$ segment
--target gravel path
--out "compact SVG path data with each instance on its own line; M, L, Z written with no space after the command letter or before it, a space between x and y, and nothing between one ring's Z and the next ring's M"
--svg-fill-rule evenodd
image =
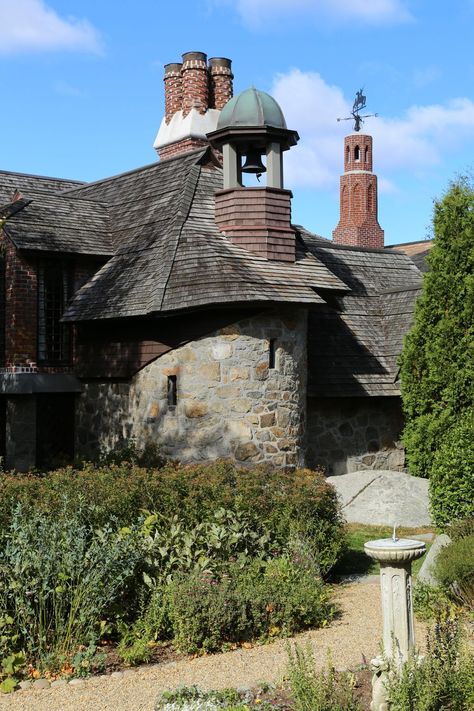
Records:
M197 684L203 688L246 687L252 686L261 681L277 681L281 679L286 665L285 642L280 641L264 646L238 650L221 654L139 668L120 679L108 677L88 680L82 687L69 686L45 690L30 690L20 691L8 696L0 696L0 709L11 711L153 711L154 702L161 691L174 688L181 684ZM335 668L352 668L361 663L363 656L368 660L377 654L382 630L379 587L378 582L338 586L335 597L341 611L340 617L328 627L298 635L296 639L311 642L318 664L325 665L328 649L330 651ZM418 642L423 638L423 633L418 630Z

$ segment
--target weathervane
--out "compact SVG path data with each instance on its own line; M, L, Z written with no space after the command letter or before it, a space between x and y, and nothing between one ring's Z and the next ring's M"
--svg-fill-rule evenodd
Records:
M365 118L372 117L377 117L378 113L361 116L359 112L366 108L366 97L363 93L363 88L362 88L356 92L356 96L353 105L350 117L342 118L338 118L337 121L354 120L354 129L357 133L361 129L361 125Z

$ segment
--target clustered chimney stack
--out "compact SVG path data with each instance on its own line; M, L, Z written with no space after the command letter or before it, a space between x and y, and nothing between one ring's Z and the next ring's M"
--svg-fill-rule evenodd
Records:
M372 136L358 133L354 133L345 137L344 144L344 173L340 179L340 220L333 234L334 243L352 246L380 248L384 248L384 233L378 222L378 210L377 177L373 172L373 145Z
M186 117L194 107L201 114L205 114L209 107L209 79L207 65L207 55L200 52L188 52L182 55L183 60L182 69L182 84L183 98L182 107L183 117Z
M182 79L181 75L182 63L170 63L165 66L164 85L165 83L165 120L168 125L172 117L177 111L181 110L183 100Z
M221 111L225 105L233 97L233 76L231 68L231 60L224 58L211 58L209 61L210 85L210 107Z
M164 83L165 87L165 116L161 124L154 146L162 160L208 144L206 134L215 130L220 112L233 93L231 60L226 58L212 58L207 63L207 54L200 52L187 52L182 55L183 63L172 63L165 65Z

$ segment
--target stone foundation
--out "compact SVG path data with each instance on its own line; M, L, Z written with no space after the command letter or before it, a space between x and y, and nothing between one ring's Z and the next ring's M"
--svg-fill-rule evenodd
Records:
M83 456L94 456L100 448L107 449L132 436L139 444L149 440L160 444L166 454L183 462L207 461L222 457L229 457L246 464L265 462L278 466L293 466L303 463L303 444L306 402L306 310L294 310L276 315L266 314L241 322L167 353L140 371L130 383L88 383L78 402L76 423L78 453ZM169 397L169 378L176 378L177 402L175 407ZM270 350L274 350L274 368L272 362Z
M400 438L403 422L400 399L393 397L377 397L375 398L308 398L307 447L306 464L311 467L324 466L328 475L340 475L350 472L371 469L380 469L405 471L405 454Z

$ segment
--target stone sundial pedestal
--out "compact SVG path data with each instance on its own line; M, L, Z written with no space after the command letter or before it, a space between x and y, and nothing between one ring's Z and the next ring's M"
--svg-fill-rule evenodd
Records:
M412 587L411 564L425 553L426 547L422 541L396 538L395 529L392 538L370 541L364 544L366 555L380 562L380 575L383 621L383 656L372 661L372 667L374 672L371 711L388 711L389 707L386 698L385 685L389 670L398 668L407 661L409 654L414 650L415 642L412 597Z

